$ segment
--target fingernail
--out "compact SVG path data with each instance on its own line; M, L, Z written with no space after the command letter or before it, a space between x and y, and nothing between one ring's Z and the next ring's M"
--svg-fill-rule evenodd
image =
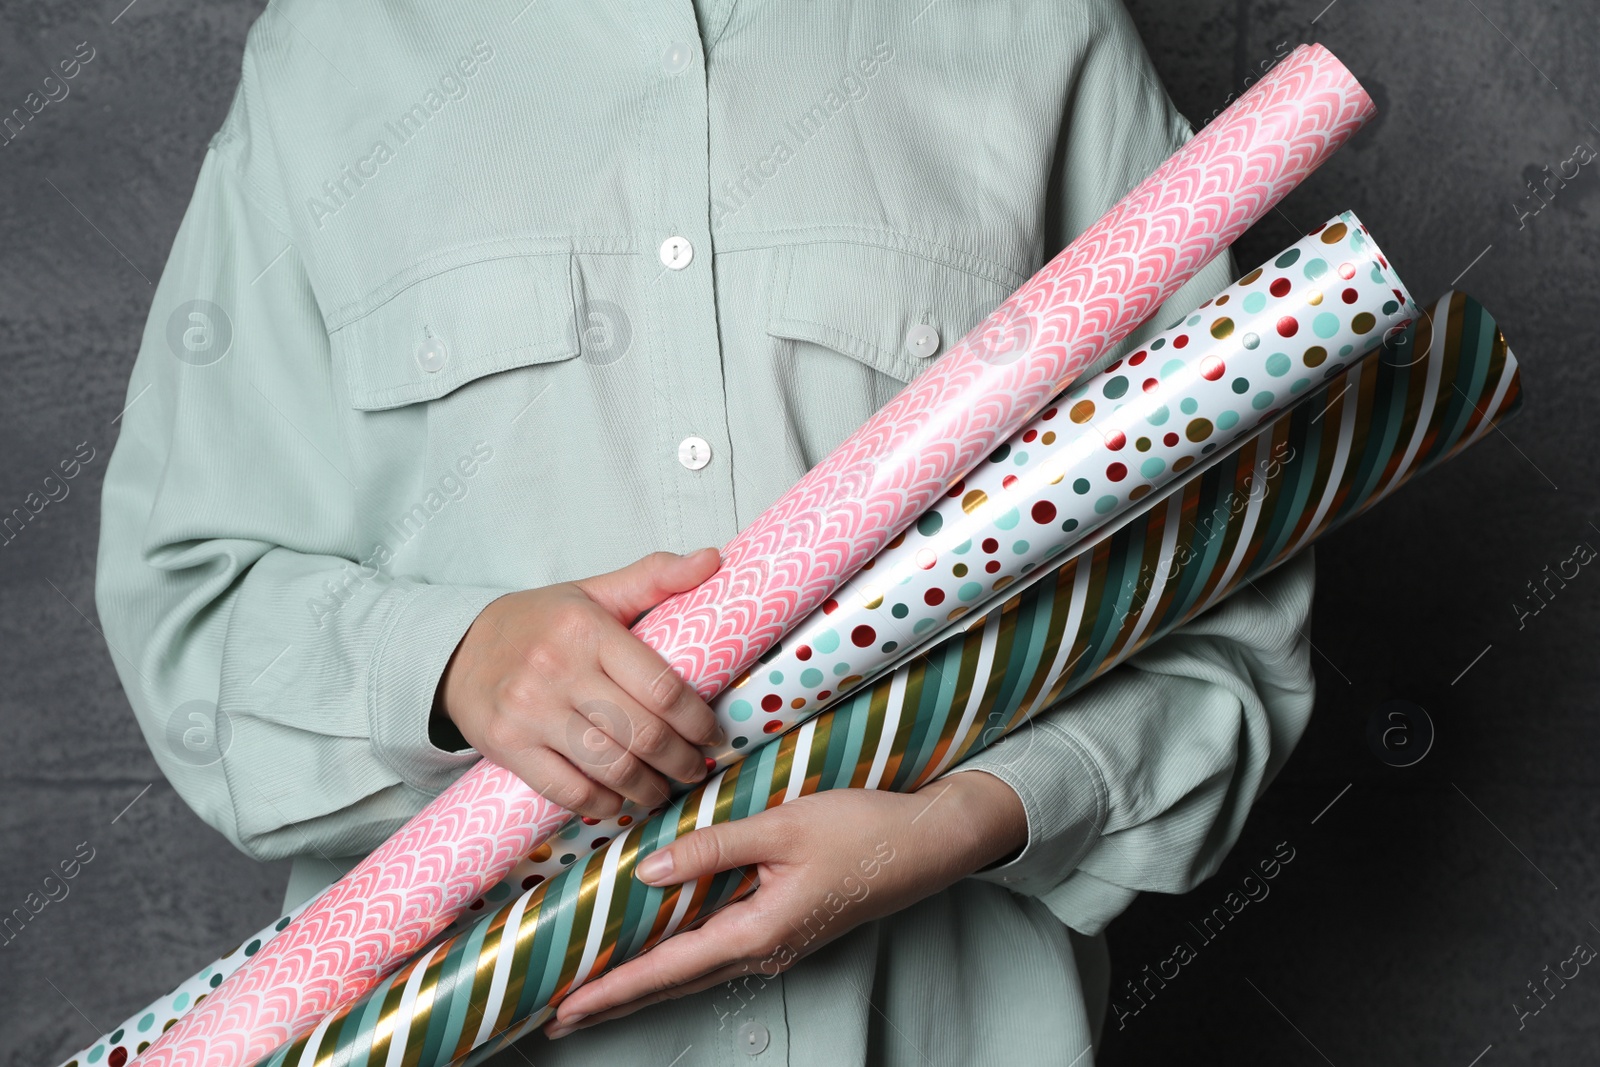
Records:
M637 864L636 875L642 881L652 884L666 880L671 876L674 866L672 854L668 850L662 849L651 854Z
M557 1026L546 1031L546 1037L551 1040L557 1040L566 1036L573 1032L573 1027L569 1026Z

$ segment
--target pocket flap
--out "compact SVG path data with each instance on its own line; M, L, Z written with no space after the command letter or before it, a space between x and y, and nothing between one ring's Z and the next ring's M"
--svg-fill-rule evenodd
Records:
M909 381L957 342L1010 294L1013 287L926 257L879 246L842 242L825 242L785 246L777 249L766 331L772 336L815 343L851 356L900 381ZM913 330L926 326L938 335L934 343L925 329L913 336ZM925 355L911 350L919 338Z
M342 368L352 406L364 410L380 410L438 398L479 377L524 366L572 358L579 350L572 296L568 253L498 258L457 267L415 283L366 314L331 333L333 357Z

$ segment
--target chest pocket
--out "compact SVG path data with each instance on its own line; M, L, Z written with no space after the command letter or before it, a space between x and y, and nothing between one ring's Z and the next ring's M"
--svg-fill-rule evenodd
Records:
M952 347L1026 279L994 267L988 277L930 258L879 246L840 242L821 242L776 248L768 310L767 333L775 338L820 345L851 357L904 384Z
M478 378L518 368L570 359L580 353L572 295L569 254L564 253L500 258L464 265L416 282L370 311L330 333L334 362L341 368L351 406L361 410L376 411L439 398Z

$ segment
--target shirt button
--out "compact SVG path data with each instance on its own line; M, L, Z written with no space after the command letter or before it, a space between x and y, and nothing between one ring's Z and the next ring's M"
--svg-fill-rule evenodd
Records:
M690 470L699 470L703 468L711 461L711 448L708 442L698 436L690 436L681 441L678 447L678 458L681 465Z
M747 1055L754 1056L758 1055L766 1050L770 1042L770 1032L764 1025L753 1021L748 1021L741 1025L738 1031L738 1039L740 1046Z
M429 336L418 348L415 355L416 362L425 372L436 373L444 367L449 357L448 348L440 338Z
M680 74L690 66L693 56L693 52L690 46L682 42L673 42L665 50L662 57L662 66L664 71L670 75Z
M666 239L662 244L659 251L659 256L663 265L674 270L680 270L688 266L693 257L693 249L688 239L681 236L675 235Z
M907 335L905 343L908 350L915 356L921 358L927 358L933 356L938 350L941 340L938 331L931 326L924 324L913 326Z

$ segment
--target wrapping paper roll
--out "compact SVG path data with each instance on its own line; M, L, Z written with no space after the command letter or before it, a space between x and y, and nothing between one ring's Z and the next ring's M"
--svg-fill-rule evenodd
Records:
M1115 532L1104 532L1024 590L923 654L708 781L565 872L485 914L469 931L436 945L377 986L371 994L264 1061L263 1067L307 1067L320 1061L433 1067L480 1060L542 1024L560 997L609 968L700 920L753 885L739 870L670 888L647 887L632 876L638 860L694 828L751 814L823 789L847 787L914 790L1249 581L1267 572L1320 535L1476 440L1521 400L1516 363L1490 317L1471 299L1450 293L1400 339L1398 361L1376 352L1137 511Z
M722 568L699 588L665 601L634 630L707 698L712 697L1065 386L1109 345L1126 336L1199 269L1254 223L1373 115L1373 103L1348 71L1327 50L1315 45L1298 48L1032 278L977 328L859 429L726 547ZM253 1060L311 1027L322 1014L357 997L420 947L563 822L568 814L534 793L514 775L484 760L452 785L311 906L140 1057L147 1067L225 1067Z
M729 688L714 703L730 739L718 762L801 721L1005 589L1049 558L1075 544L1197 463L1272 418L1310 386L1342 371L1419 313L1402 284L1354 212L1343 212L1256 269L1138 350L1076 387L1001 445Z

